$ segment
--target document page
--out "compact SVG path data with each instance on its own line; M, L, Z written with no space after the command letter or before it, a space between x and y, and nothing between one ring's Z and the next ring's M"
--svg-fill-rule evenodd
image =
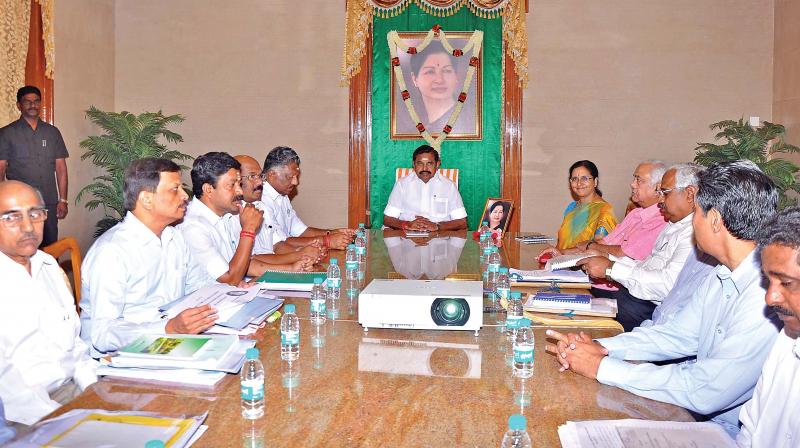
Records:
M259 294L260 288L256 286L249 288L239 288L224 284L213 284L200 289L184 297L166 310L167 317L172 318L187 309L208 304L215 308L221 315L221 319L226 313L223 312L239 306L249 302Z
M624 420L607 420L575 422L569 422L559 427L558 432L563 448L662 448L666 447L677 448L735 448L735 443L720 426L713 423L701 423L669 422L628 419Z

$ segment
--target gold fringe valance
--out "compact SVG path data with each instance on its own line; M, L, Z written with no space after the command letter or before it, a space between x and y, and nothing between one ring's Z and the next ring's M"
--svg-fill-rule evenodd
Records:
M0 0L0 8L3 12L0 16L0 52L3 62L0 66L0 128L19 118L19 111L16 107L16 92L18 88L24 85L25 77L25 67L29 35L31 0Z
M494 18L503 15L503 36L506 52L515 63L515 69L522 87L526 87L528 79L527 44L527 31L525 17L525 0L347 0L345 30L345 38L341 71L341 86L349 85L350 79L360 71L361 60L364 55L365 40L374 16L381 18L390 18L402 13L409 5L413 3L430 15L438 17L447 17L456 13L465 5L474 14L482 18Z
M54 79L55 60L54 27L54 16L55 0L37 0L41 7L42 15L42 38L44 43L45 63L45 76L50 79Z

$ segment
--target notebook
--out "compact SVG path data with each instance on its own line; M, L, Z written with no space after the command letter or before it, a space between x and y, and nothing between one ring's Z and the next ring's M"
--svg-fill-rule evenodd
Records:
M525 305L526 307L535 308L550 308L576 310L590 310L592 306L591 295L587 294L556 293L548 292L538 292L534 295L531 295Z
M209 337L189 335L177 337L171 337L164 335L143 335L118 351L127 356L159 358L167 358L181 360L189 360L196 359L200 354L209 344L213 337Z
M577 263L583 259L592 257L593 255L583 253L585 254L574 254L562 255L554 257L547 261L545 265L545 270L550 271L569 268L577 266Z
M327 277L327 272L303 272L281 271L266 271L262 276L258 278L257 282L262 283L260 288L271 290L290 290L311 291L315 278L321 278L324 282Z

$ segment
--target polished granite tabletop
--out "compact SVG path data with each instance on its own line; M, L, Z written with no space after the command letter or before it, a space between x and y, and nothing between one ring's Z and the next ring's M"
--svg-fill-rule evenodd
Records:
M77 408L152 411L168 415L199 414L208 411L207 430L195 447L439 447L499 447L510 414L519 413L528 418L528 431L535 447L559 447L557 427L569 420L640 418L644 419L692 421L690 414L681 408L639 397L569 372L560 373L553 357L544 351L544 328L535 328L535 364L533 378L521 379L512 376L511 346L502 330L503 313L484 313L484 325L477 337L473 332L382 329L363 330L358 323L358 298L349 299L344 295L332 309L335 317L316 327L308 320L308 300L288 297L287 302L296 304L301 321L300 358L292 363L280 360L279 322L269 324L254 335L265 370L265 416L252 422L241 417L238 375L229 375L213 388L204 388L102 379L53 415ZM368 260L364 284L375 278L413 278L470 277L479 271L478 246L466 233L452 233L428 240L407 241L397 233L371 231ZM534 269L534 256L542 247L517 243L510 234L503 240L504 265ZM614 330L594 330L595 336L613 336Z

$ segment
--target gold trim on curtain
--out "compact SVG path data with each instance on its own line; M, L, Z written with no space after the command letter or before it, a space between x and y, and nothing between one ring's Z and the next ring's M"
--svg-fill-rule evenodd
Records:
M365 41L365 33L368 33L374 15L384 18L391 17L401 13L413 2L429 14L440 17L446 17L456 13L465 5L478 17L491 18L503 14L503 38L506 52L515 64L515 71L522 87L526 87L528 79L527 30L525 18L525 0L347 0L345 30L345 37L340 82L343 87L349 85L350 79L359 72L361 59L364 55Z
M19 111L16 106L16 92L25 83L25 69L28 46L28 40L30 21L30 0L0 0L0 9L5 12L0 17L0 51L3 55L3 62L0 66L0 126L3 126L19 118Z
M50 79L54 79L55 57L54 30L54 16L55 0L36 0L41 5L42 17L42 37L44 44L46 62L45 69L45 76Z

